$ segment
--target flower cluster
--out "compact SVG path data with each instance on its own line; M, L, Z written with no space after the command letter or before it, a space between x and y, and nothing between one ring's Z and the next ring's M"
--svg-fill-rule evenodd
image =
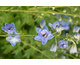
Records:
M64 15L64 17L68 18L67 22L65 22L65 20L62 19L52 23L48 23L49 27L52 29L53 32L55 33L51 33L51 31L49 31L48 27L46 26L46 23L45 20L41 20L40 25L41 28L36 28L36 31L37 31L38 35L34 37L35 40L42 41L42 44L45 45L47 43L48 40L52 39L53 37L55 37L55 38L57 37L60 36L59 34L58 36L54 36L54 34L56 34L56 33L61 33L63 30L68 30L70 27L69 24L72 23L72 19L69 17L68 16ZM69 39L68 38L64 38L64 40L61 40L58 43L56 42L54 44L52 44L51 48L50 48L50 51L52 51L52 52L56 52L57 48L59 48L57 47L57 43L59 47L62 49L68 48L68 42L70 41L71 42L73 43L70 49L70 53L77 53L77 46L76 46L76 43L73 40L72 37L71 37L72 35L67 35L67 36L70 36L71 38ZM73 38L76 38L77 39L80 40L80 35L79 35L79 27L78 26L75 26L73 27L73 33L74 33L74 35ZM56 32L54 32L55 30ZM55 41L56 41L56 40Z
M21 42L20 36L15 36L17 35L21 34L17 32L19 31L16 31L16 29L14 23L8 24L9 23L5 23L5 27L1 27L3 31L7 32L9 36L5 39L9 42L10 42L13 47L15 46L17 42ZM13 35L14 35L14 36L10 36Z
M47 41L55 37L55 43L51 45L50 51L55 52L56 52L58 47L57 46L58 43L59 48L64 49L68 47L68 43L69 41L73 43L71 46L70 50L70 54L73 53L77 53L77 46L75 42L74 43L73 39L77 39L77 41L80 41L79 29L80 29L78 26L74 26L73 29L73 35L66 35L68 36L63 39L58 41L58 42L57 44L56 38L61 35L57 35L57 36L54 34L58 33L62 34L60 33L64 30L68 30L70 28L69 24L72 23L72 19L65 15L63 16L69 19L67 21L66 23L65 20L61 19L57 21L52 23L48 23L49 27L51 28L54 33L51 33L51 31L49 31L48 26L47 28L45 20L41 20L40 23L40 27L42 28L37 27L39 28L36 28L36 32L39 34L35 36L34 39L38 41L42 41L42 45L44 45L48 42ZM9 24L7 23L6 22L5 27L1 27L3 31L7 32L9 36L5 39L9 42L10 42L13 47L15 46L17 42L21 42L20 35L19 36L20 32L19 34L17 30L16 32L16 29L14 23ZM57 17L59 17L58 14ZM69 37L71 38L66 38Z
M47 25L46 27L46 23L45 20L41 20L40 24L41 28L36 28L36 30L38 34L38 35L34 37L35 40L42 41L43 46L44 45L48 42L46 41L49 40L53 38L54 37L52 33L51 35L51 31L49 31ZM49 23L49 25L52 30L56 30L56 32L60 32L65 29L63 28L65 27L60 26L60 24L57 20L56 22L53 22L53 24ZM59 42L59 47L62 48L66 48L68 45L67 41L61 40ZM53 44L50 49L50 51L52 51L56 52L57 48L57 44Z

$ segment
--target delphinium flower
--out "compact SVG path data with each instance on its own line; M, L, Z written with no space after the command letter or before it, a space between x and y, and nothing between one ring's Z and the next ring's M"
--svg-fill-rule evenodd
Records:
M54 24L49 23L49 27L50 26L52 30L56 28L57 25L59 25L59 22L57 21L55 22L52 23Z
M54 22L52 23L54 24L49 23L49 25L53 31L54 29L58 32L60 32L65 29L61 26L60 25L58 21Z
M70 28L69 25L69 24L73 22L73 20L69 17L66 15L61 15L57 14L58 19L59 17L59 22L64 28L64 30L68 30ZM63 16L69 20L65 21L60 17Z
M69 28L69 23L65 22L63 19L60 21L59 22L64 28L64 30L68 30L70 27Z
M62 15L69 20L66 21L68 22L66 23L70 23L69 24L73 22L72 18L67 16L68 15Z
M57 44L53 44L50 49L50 51L55 52L56 52L57 48Z
M69 24L73 22L72 18L67 16L68 15L62 15L68 19L67 22L68 24L69 22Z
M19 34L21 34L17 32L19 31L15 31L16 29L14 23L9 24L7 23L6 22L5 27L1 27L2 29L3 30L9 34L10 35L15 35L13 36L9 36L5 39L9 42L10 42L13 47L15 46L17 42L21 42L21 40ZM17 35L18 35L18 36L17 37Z
M79 27L78 26L74 26L73 28L74 38L78 39L79 41L80 37L79 32Z
M57 43L59 43L59 47L61 48L65 48L68 47L68 42L63 40L61 40Z
M78 39L79 40L80 40L80 36L79 33L75 32L74 34L74 38Z
M3 31L8 32L6 33L10 34L16 30L14 23L8 24L9 23L5 23L5 27L1 27Z
M16 36L16 35L20 34L20 33L17 32L19 31L17 31L13 32L13 34L14 36L9 36L5 39L9 42L10 42L13 47L15 46L17 42L21 42L20 36Z
M60 32L65 29L61 26L57 25L56 27L56 31L59 32Z
M36 28L36 31L37 31L38 35L34 37L35 40L42 41L42 44L45 45L47 43L48 40L52 39L54 36L51 34L51 31L48 30L48 27L46 25L45 26L43 26L43 28L41 29L41 28ZM44 21L43 21L44 22ZM44 24L44 23L43 24Z
M45 20L41 20L40 23L41 28L43 28L46 24Z
M74 26L73 29L73 33L77 32L78 34L79 30L79 27L78 26Z
M70 54L75 53L77 53L77 48L76 44L73 44L70 49Z

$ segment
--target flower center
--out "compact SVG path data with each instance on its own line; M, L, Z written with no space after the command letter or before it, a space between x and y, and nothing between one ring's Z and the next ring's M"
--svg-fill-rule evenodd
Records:
M41 35L44 37L45 37L49 36L46 34Z
M11 30L13 28L8 28L8 30Z
M58 25L55 26L58 28L60 28L60 26Z

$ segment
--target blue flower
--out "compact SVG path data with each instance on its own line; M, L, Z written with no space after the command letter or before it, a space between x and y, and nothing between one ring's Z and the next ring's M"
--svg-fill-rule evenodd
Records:
M15 46L17 42L21 42L20 36L9 36L5 39L9 42L10 42L13 47ZM16 33L15 31L13 35L19 34L18 31Z
M80 40L80 36L79 33L75 32L74 34L74 38L78 39L79 40Z
M79 32L79 27L78 26L74 26L73 31L73 33L78 32Z
M10 42L13 47L15 46L17 42L21 42L20 36L16 36L12 37L13 36L9 36L5 39L9 42Z
M54 23L52 24L54 29L57 27L55 26L59 26L59 22L57 20L56 22L52 22Z
M55 44L53 44L50 49L50 51L55 52L56 52L57 48L57 44L53 45Z
M52 30L57 28L55 27L60 24L59 23L58 21L55 22L52 23L54 24L49 23L48 25L50 26Z
M61 40L59 42L59 47L62 48L66 48L68 45L67 41Z
M65 29L61 26L60 25L58 21L55 22L54 21L52 25L51 23L48 24L52 30L54 29L58 32L60 32Z
M73 44L70 49L70 54L75 53L77 53L77 48L76 44Z
M38 34L38 35L34 37L35 40L42 41L43 46L44 45L48 42L46 41L49 40L53 38L54 37L51 33L51 31L49 31L47 26L44 26L42 30L41 28L36 28L36 30Z
M64 27L57 25L56 27L56 31L58 32L62 32L60 31L64 30Z
M16 30L14 23L8 24L9 23L5 23L5 27L1 27L3 31L8 32L6 33L10 34Z
M69 23L66 23L63 19L59 22L64 28L64 30L68 30L70 27L69 28Z
M43 28L46 24L45 20L41 20L40 23L41 28Z

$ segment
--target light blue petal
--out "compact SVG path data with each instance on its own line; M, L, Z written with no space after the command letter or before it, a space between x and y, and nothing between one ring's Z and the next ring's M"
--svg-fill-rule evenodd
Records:
M15 36L14 38L18 39L16 40L18 41L14 40L17 42L21 42L20 36Z
M40 22L40 26L43 28L46 24L45 20L41 20Z
M43 40L42 43L44 46L47 42L47 40Z
M17 32L19 31L13 31L12 35L13 33L13 35L16 34L21 34Z
M5 27L1 27L3 31L5 31Z
M15 43L10 42L13 47L16 45L16 41Z
M54 23L57 25L59 25L59 22L57 21Z
M53 30L54 29L52 24L50 23L48 23L49 27Z
M15 32L18 33L18 31Z
M18 42L21 42L21 40L20 38Z
M57 47L58 46L53 44L50 49L50 51L55 52L56 52L57 48Z
M46 25L42 28L48 30L48 27Z
M59 22L57 20L56 22L53 22L53 25L52 23L54 30L58 24L59 26Z
M48 39L52 39L54 36L51 34L48 38Z
M11 23L12 26L15 27L14 23Z
M7 39L6 40L10 42L10 40L14 37L9 36L5 38Z
M38 32L42 29L40 28L36 28L37 33L40 33Z
M9 23L5 23L5 26L9 25L7 24Z
M33 38L36 40L41 41L41 39L39 35L38 35Z
M64 30L67 30L71 27L67 26L63 26L64 28Z

